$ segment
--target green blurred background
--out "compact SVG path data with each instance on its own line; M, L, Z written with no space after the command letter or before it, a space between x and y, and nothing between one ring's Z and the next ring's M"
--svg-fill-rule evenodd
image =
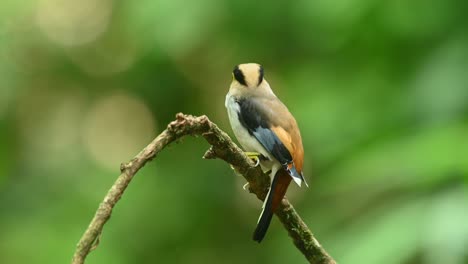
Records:
M312 0L284 1L150 0L128 1L96 0L2 0L0 4L0 263L69 263L78 240L92 217L98 204L119 173L119 163L129 160L172 121L176 113L205 114L232 135L224 105L233 66L245 62L261 62L274 90L295 116L301 128L306 154L305 173L311 185L309 189L290 188L288 196L324 247L341 263L402 263L455 264L468 262L468 37L467 2L462 0L432 1ZM306 263L275 218L264 241L260 246L250 239L262 204L241 188L244 183L222 160L206 161L201 158L208 146L203 139L187 138L168 148L136 176L105 227L100 247L89 255L88 263Z

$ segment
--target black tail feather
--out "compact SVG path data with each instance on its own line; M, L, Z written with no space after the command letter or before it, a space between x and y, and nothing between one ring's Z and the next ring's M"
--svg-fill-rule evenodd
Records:
M253 235L253 240L258 242L259 243L262 241L265 236L271 222L273 215L274 211L272 207L273 205L273 197L275 188L277 184L277 182L279 178L275 175L266 198L265 199L264 207L259 220L256 228Z
M270 209L269 211L265 210L262 215L259 222L258 223L253 235L253 240L258 242L259 243L262 241L265 236L271 222L273 214Z

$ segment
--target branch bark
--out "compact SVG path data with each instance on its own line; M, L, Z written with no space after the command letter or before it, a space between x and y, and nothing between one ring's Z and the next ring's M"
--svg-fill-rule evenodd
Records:
M128 163L121 165L121 173L100 204L91 222L78 243L71 264L82 264L89 253L98 246L102 229L111 216L112 210L123 194L128 185L137 172L149 161L155 158L166 146L182 137L189 135L195 136L202 135L211 146L203 157L207 159L220 158L228 163L249 182L249 191L262 200L266 197L270 182L269 176L263 173L259 166L255 167L253 163L231 139L225 132L220 129L205 116L196 117L179 113L174 121L146 147ZM286 198L284 198L281 205L276 214L289 234L295 245L303 254L310 263L317 264L332 264L336 263L333 259L323 248L315 238L309 229Z

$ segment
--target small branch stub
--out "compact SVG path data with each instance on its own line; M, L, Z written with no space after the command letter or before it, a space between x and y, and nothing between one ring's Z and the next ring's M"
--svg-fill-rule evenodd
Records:
M216 159L217 157L216 158L216 153L214 151L213 147L210 147L205 153L203 157L203 159Z

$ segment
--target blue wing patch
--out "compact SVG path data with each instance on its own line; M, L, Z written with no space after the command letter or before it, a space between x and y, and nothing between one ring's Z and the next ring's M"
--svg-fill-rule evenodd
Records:
M248 130L249 134L255 137L267 151L271 153L281 164L287 164L292 162L292 157L288 150L274 132L270 128L271 124L264 114L262 112L258 105L254 103L254 101L246 99L236 101L239 105L239 110L238 117L241 124Z
M274 158L280 162L285 170L293 177L297 178L303 181L304 179L302 175L298 173L294 165L292 155L274 132L270 129L271 125L271 121L267 119L266 115L262 113L260 106L253 101L248 99L237 100L240 108L238 115L241 124L248 130L249 134L254 136L268 152L270 152Z

